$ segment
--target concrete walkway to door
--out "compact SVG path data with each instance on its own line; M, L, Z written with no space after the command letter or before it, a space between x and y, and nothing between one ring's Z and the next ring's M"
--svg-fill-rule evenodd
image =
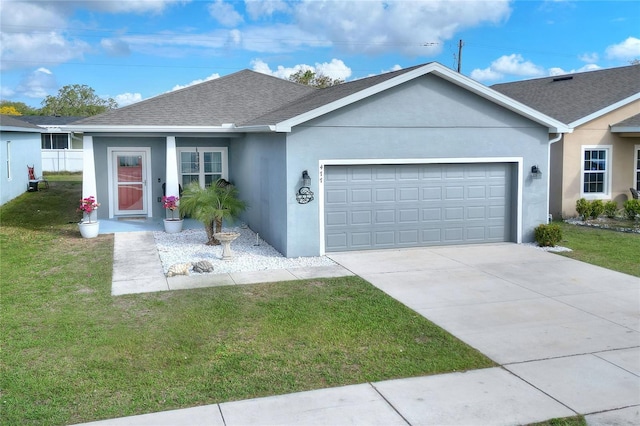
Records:
M329 257L488 356L514 375L579 414L599 413L595 424L640 424L640 279L543 251L526 245L497 244L490 245L443 247L341 253L333 254ZM416 412L415 424L421 423L420 413L427 413L433 401L407 387L390 402L402 412ZM452 412L471 406L474 402L453 398Z

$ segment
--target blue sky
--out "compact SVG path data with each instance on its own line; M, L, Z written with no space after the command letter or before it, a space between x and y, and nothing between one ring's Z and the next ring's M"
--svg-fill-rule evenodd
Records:
M63 85L86 84L103 97L112 97L122 106L201 81L226 75L246 68L284 78L300 69L309 69L347 81L435 60L451 68L456 68L459 39L464 43L461 57L462 73L486 85L558 74L629 65L632 60L640 59L640 0L609 1L569 0L530 1L526 0L421 0L290 1L286 0L149 0L91 1L59 0L39 1L1 0L0 5L0 95L3 100L19 101L38 108L45 95L55 95Z

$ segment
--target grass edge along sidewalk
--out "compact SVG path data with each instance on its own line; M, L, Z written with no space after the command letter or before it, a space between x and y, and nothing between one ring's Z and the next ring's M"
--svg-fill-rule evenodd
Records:
M364 382L489 367L494 365L489 359L358 277L350 277L180 291L114 297L110 295L113 248L113 235L103 235L89 240L80 238L76 223L80 218L75 209L80 196L80 183L55 179L49 190L24 194L0 208L0 265L3 275L0 289L2 313L0 375L0 403L4 425L67 424L271 395Z

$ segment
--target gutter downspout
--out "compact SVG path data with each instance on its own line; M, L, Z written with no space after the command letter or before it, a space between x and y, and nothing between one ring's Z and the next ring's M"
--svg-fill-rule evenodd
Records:
M549 175L547 179L547 198L546 202L547 206L546 207L548 215L547 218L547 225L551 221L552 217L550 211L550 179L551 175L550 164L551 149L551 145L561 140L563 136L563 133L557 133L557 136L550 140L549 141L548 155L547 162L547 170Z

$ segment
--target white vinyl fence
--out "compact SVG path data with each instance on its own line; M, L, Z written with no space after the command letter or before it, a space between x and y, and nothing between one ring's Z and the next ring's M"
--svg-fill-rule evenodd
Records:
M83 170L83 153L82 149L42 149L42 168L44 172L56 172L61 171L78 172Z

